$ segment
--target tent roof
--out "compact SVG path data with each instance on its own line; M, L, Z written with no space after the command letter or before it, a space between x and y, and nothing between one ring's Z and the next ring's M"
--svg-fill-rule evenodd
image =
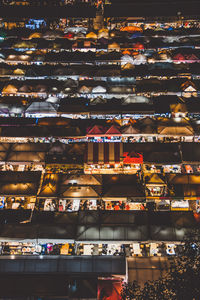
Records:
M191 175L179 174L170 174L166 177L168 177L168 181L173 184L180 184L184 185L189 184L200 184L200 175L195 175L189 174Z
M125 126L122 130L122 133L125 134L132 134L130 135L135 134L141 133L140 132L140 130L134 126L130 125L127 125L129 126Z
M114 49L117 50L115 49L119 50L120 49L120 45L118 43L114 42L112 44L111 42L108 46L108 49Z
M39 196L46 197L56 197L58 192L58 185L59 175L57 174L48 174L46 173L43 178L42 185L40 191Z
M41 172L18 172L8 171L6 172L0 172L0 194L4 196L6 195L17 196L15 195L28 196L36 196L39 186L41 174Z
M147 177L145 178L146 184L165 184L165 181L159 176L161 175L154 173L156 174L150 174L150 177L149 175L147 179Z
M9 84L5 86L4 87L2 91L2 93L16 93L18 89L17 88L17 87L11 84Z
M113 135L121 135L121 133L117 126L113 125L112 124L108 130L107 130L105 134L108 135L106 134Z
M150 99L146 97L142 96L136 96L130 95L124 99L123 100L123 104L127 104L138 103L149 103L150 101Z
M190 233L192 229L198 226L197 222L192 211L185 211L169 212L159 211L155 212L139 211L81 211L74 213L35 212L31 223L28 227L16 224L15 226L7 224L1 228L0 236L2 237L17 239L17 238L24 239L61 239L65 240L70 239L78 241L147 241L151 240L158 241L183 241L186 233ZM21 211L15 211L14 213L21 214ZM2 210L1 214L7 212Z
M186 142L181 144L182 154L182 158L184 162L195 162L199 163L200 159L200 144L198 143L186 143Z
M95 98L91 98L90 100L90 104L93 105L99 104L103 104L107 103L107 99L103 98L99 96Z
M100 134L104 134L105 131L103 127L98 125L94 125L91 129L90 128L87 134L90 135L88 134L92 135L91 134L93 135L98 134L99 135Z
M167 125L166 127L162 126L158 126L158 130L159 134L164 135L174 135L172 136L180 135L184 135L182 136L187 135L185 136L189 135L193 135L194 131L192 127L188 125L189 126L181 126L177 124L174 124L174 126Z
M97 86L92 89L92 93L106 93L106 88L102 86L99 85Z
M86 38L91 39L89 38L93 39L97 39L97 34L93 32L88 32L90 33L86 34Z
M175 143L157 143L153 142L151 143L132 143L134 144L126 143L124 145L124 152L129 152L134 151L137 153L142 153L143 157L144 163L150 163L169 164L180 163L181 160L180 156L180 152L177 144Z
M67 185L76 183L76 185L101 185L101 178L98 178L100 177L94 175L80 174L76 174L68 176L63 176L62 180L62 184Z
M174 104L170 104L170 110L175 113L183 112L183 113L187 112L187 109L186 104L181 103L178 103Z
M96 192L92 186L75 186L65 187L61 186L61 190L60 192L62 196L62 197L77 198L79 199L80 197L83 198L94 198L98 197L98 193Z
M114 197L118 198L123 197L144 197L144 189L141 183L139 183L136 176L134 175L112 175L114 176L107 175L103 175L103 197Z
M189 80L188 80L182 84L181 87L182 90L187 90L188 87L192 87L196 92L197 89L195 84L193 84L195 83Z
M55 108L52 103L46 102L34 102L30 104L26 110L26 112L31 113L43 113L41 112L50 113L55 113L57 112Z

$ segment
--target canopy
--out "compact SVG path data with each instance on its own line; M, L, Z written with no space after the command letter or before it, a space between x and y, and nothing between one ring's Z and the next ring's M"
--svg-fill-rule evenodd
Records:
M170 108L171 112L179 114L177 113L186 113L187 111L187 109L186 104L182 103L178 103L174 104L170 104Z
M120 45L118 43L114 42L108 45L108 49L109 49L112 50L110 49L116 50L120 50Z
M109 37L109 33L108 29L102 28L104 29L100 29L98 33L98 39L102 38L106 38L107 40Z
M4 87L2 91L2 93L8 94L12 94L17 92L18 91L17 87L11 84L9 84L5 86Z
M122 27L121 26L120 31L135 32L142 32L142 28L135 26L124 26L126 27Z
M142 35L142 33L140 32L135 32L128 38L133 39L143 36Z
M123 161L123 147L122 143L87 143L86 158L86 163L91 164L98 164L118 163L121 161Z
M79 88L79 93L91 93L92 89L92 87L89 87L84 85Z
M81 211L74 213L65 213L67 214L50 212L35 212L32 219L33 221L29 227L15 224L15 226L7 225L2 226L0 234L1 238L5 237L7 238L32 240L36 238L40 241L47 241L48 239L68 241L70 240L90 242L93 241L99 242L105 241L109 242L148 241L183 241L186 234L190 234L193 229L199 227L198 222L194 217L193 211L179 211L175 212L163 211L152 212L142 211L101 211Z
M0 183L1 181L0 190L0 195L5 196L15 196L19 195L24 196L36 196L39 187L41 174L40 172L23 172L3 171L5 172L0 172Z
M53 31L49 30L43 34L43 38L46 39L53 39L63 37L63 35L61 31L55 30L56 31L52 30Z
M185 92L195 92L197 91L197 87L196 86L192 81L189 80L185 82L181 85L181 90Z
M121 65L124 65L128 63L130 64L134 64L134 60L132 56L131 58L131 56L126 54L127 55L123 55L121 58Z
M105 131L104 127L98 125L94 125L93 127L88 130L87 136L91 136L100 135L100 136L104 135Z
M158 126L158 133L162 135L170 135L175 136L179 135L181 136L185 136L190 135L188 136L193 136L194 132L193 128L190 126L180 126L176 125L172 126L167 125L166 127L160 126Z
M42 34L38 32L34 32L29 35L29 39L40 38L42 37Z
M165 181L163 180L159 174L150 174L146 176L145 177L145 181L147 185L166 185Z
M123 102L124 106L125 104L140 103L149 103L150 101L150 99L144 96L129 95L129 96L124 99Z
M86 38L89 39L97 39L97 34L93 32L88 32L90 33L86 34Z
M107 103L107 99L103 98L98 96L99 97L94 98L90 98L90 104L93 105L99 104L103 104Z
M101 177L98 177L98 175L94 175L80 174L75 174L73 175L63 175L62 178L62 184L65 185L75 184L78 185L101 185Z
M20 41L18 42L12 45L14 46L11 47L16 48L30 48L28 49L32 48L36 48L37 44L38 43L34 43L30 41Z
M130 125L126 126L122 129L123 136L125 134L130 135L139 134L140 132L140 130L134 126Z
M142 54L138 54L134 59L134 65L146 64L147 60L147 57L146 56Z
M121 133L118 127L114 125L112 125L105 133L105 135L117 136L121 136Z
M96 198L98 197L98 193L95 191L93 187L89 186L72 186L64 189L61 186L61 196L67 198L79 198L77 199L84 198Z
M173 184L183 184L181 185L194 184L192 185L196 184L199 185L200 183L200 175L195 175L189 174L191 175L179 174L169 174L168 177L168 181Z
M144 49L144 45L141 43L138 42L133 45L133 49L139 50L143 50Z
M39 196L46 197L57 197L58 193L58 185L59 175L57 174L45 174L43 178L42 185L40 191Z
M103 198L113 198L130 197L136 197L140 198L141 197L145 197L144 187L143 187L142 183L140 183L136 175L112 175L114 176L107 175L103 175Z
M35 114L46 113L53 114L51 113L56 114L57 114L57 112L54 106L53 105L53 104L46 102L32 102L34 103L30 104L26 110L26 113L33 114L33 113Z
M47 102L56 104L57 103L60 101L59 98L58 98L54 96L52 96L48 97L45 101Z
M25 71L21 69L18 68L14 70L13 73L15 75L25 75Z
M121 66L122 70L133 70L135 67L133 63L128 63L130 62L123 64Z
M92 93L106 93L106 88L102 86L98 85L100 86L97 86L92 89Z
M181 144L182 153L182 157L184 162L190 163L190 162L199 164L200 158L200 144L198 143L193 143L189 142L189 143L186 142Z

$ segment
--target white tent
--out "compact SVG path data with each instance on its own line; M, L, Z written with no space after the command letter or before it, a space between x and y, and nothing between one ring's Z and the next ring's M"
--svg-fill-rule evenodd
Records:
M101 97L97 97L95 98L91 99L93 98L90 99L90 104L93 105L99 104L103 104L107 103L107 99Z
M99 85L97 86L92 89L92 93L106 93L106 88L102 86Z
M129 63L130 64L134 65L134 61L133 57L130 56L126 54L127 55L122 56L121 59L121 65L125 65Z
M136 65L145 64L147 61L147 59L145 55L140 54L136 56L134 60L134 65Z
M66 29L65 27L64 33L72 32L73 33L81 33L79 32L86 34L87 30L85 27L67 27Z
M123 99L122 103L123 105L137 103L149 103L149 98L143 96L129 95L127 98Z
M18 114L22 114L24 111L24 107L23 106L11 105L13 106L9 105L9 110L10 114L16 114L14 115Z
M59 102L59 99L57 97L51 96L47 98L46 101L46 102L53 103L54 103L54 104Z
M25 116L45 117L43 116L57 116L57 112L55 104L54 104L47 102L33 102L26 110L25 114L27 115Z

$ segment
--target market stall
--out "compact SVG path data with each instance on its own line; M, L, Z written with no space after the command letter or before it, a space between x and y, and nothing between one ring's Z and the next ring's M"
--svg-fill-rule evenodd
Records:
M0 179L1 183L0 194L0 198L1 208L10 209L34 209L35 204L36 200L37 191L39 186L41 174L40 172L15 172L5 171L0 173Z
M151 174L146 173L145 176L145 182L146 190L146 194L148 198L154 197L158 197L165 196L167 193L167 185L165 181L163 176L156 173L155 174L149 173Z
M87 147L86 162L84 165L84 172L87 174L115 174L113 173L120 174L133 174L140 170L140 166L143 161L142 154L133 152L127 152L122 148L124 148L123 143L118 143L88 143Z

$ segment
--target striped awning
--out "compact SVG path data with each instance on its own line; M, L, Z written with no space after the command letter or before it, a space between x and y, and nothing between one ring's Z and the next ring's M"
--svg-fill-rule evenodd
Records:
M87 146L86 159L86 163L91 164L109 164L123 162L123 143L88 143Z

